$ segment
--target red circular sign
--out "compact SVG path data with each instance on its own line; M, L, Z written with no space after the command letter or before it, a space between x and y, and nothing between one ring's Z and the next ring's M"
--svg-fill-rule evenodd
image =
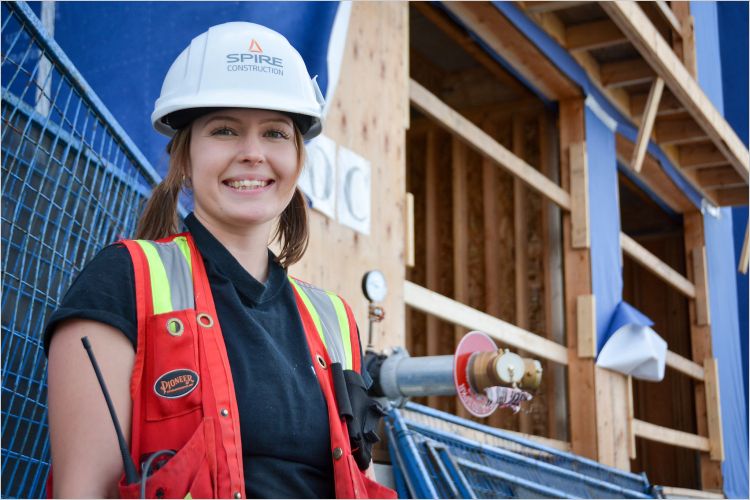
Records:
M484 394L476 392L471 386L468 377L468 365L472 354L480 352L491 352L498 351L495 343L487 334L477 331L472 331L464 336L457 347L454 357L454 382L459 399L467 410L473 415L479 417L485 417L491 414L499 404L490 402Z

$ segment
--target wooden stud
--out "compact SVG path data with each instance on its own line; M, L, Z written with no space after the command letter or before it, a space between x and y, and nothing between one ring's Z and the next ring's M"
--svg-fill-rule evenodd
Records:
M415 232L414 209L414 195L411 193L406 193L406 236L405 240L406 246L406 267L415 267Z
M439 231L440 217L439 210L440 202L438 188L440 180L437 161L437 141L436 137L437 131L434 127L427 131L426 142L425 165L426 173L425 177L426 189L425 193L426 213L425 227L426 267L425 285L429 289L440 293L440 275L441 271L440 238ZM426 355L431 356L440 354L440 323L437 317L427 314L426 319ZM430 407L438 408L438 400L436 396L429 396L427 401Z
M515 289L515 323L519 328L528 329L529 323L528 303L529 299L528 274L527 223L525 187L519 178L514 178L513 191L514 231ZM523 131L523 122L518 116L514 116L512 124L513 153L520 158L524 158Z
M627 380L627 417L628 425L627 423L628 435L628 455L631 460L635 459L637 457L636 438L633 422L635 418L634 415L634 398L632 377L628 375Z
M404 296L407 305L454 324L459 325L467 329L483 331L502 344L525 350L535 356L564 365L568 364L568 352L566 348L539 335L519 328L511 324L420 286L407 281L404 287Z
M750 220L747 226L746 225L746 230L743 244L738 266L738 272L745 274L747 274L749 265L750 257L749 247L750 225Z
M552 12L566 9L589 3L585 1L527 1L523 3L523 9L528 13L532 14Z
M464 304L469 304L469 268L468 261L469 231L467 171L467 152L464 143L454 135L451 142L452 150L452 204L453 266L454 300ZM468 330L457 324L454 328L454 346L457 346ZM469 414L463 405L456 403L456 415L467 418Z
M542 51L538 48L509 21L495 6L488 2L448 2L442 5L498 54L502 54L505 60L548 99L553 100L576 97L581 95L580 88L575 84L554 65Z
M686 107L695 121L705 130L713 142L746 181L750 178L750 153L731 127L701 89L695 80L635 2L604 2L599 4L609 16L628 37L645 60L655 69L657 74L664 79L668 88Z
M709 439L702 436L672 429L636 419L633 419L633 427L635 435L644 439L663 443L674 446L708 452L710 448Z
M703 216L700 211L694 209L683 214L684 236L685 240L684 249L687 262L686 269L688 278L696 284L697 297L689 302L691 359L702 360L712 356L711 325L700 325L697 319L698 303L706 297L704 287L699 286L694 267L691 263L694 248L701 248L705 245L703 225ZM701 484L703 489L721 490L723 481L720 463L711 459L708 453L700 453ZM708 435L708 422L704 384L695 384L695 395L697 434L704 436ZM707 307L706 303L700 307Z
M705 246L693 248L691 252L693 266L695 289L696 315L696 321L698 325L703 326L710 325L710 313L707 272Z
M670 25L673 31L680 35L682 31L682 26L680 22L665 0L656 0L655 4L659 12L663 17Z
M585 143L580 142L569 145L569 155L571 183L572 246L577 249L590 248L589 201L589 189L587 155L585 147Z
M525 162L514 155L482 130L445 104L415 81L410 80L410 94L412 101L417 108L432 117L453 134L461 138L481 154L489 157L499 165L520 178L529 186L558 204L562 208L570 210L570 196L562 189Z
M565 319L569 360L568 367L568 405L570 437L572 452L596 460L598 456L598 419L594 360L577 358L577 296L592 294L590 254L589 250L574 248L572 241L572 213L563 213L563 226ZM570 184L580 183L580 178L574 178L571 174L571 145L584 142L585 135L584 103L582 99L562 100L559 105L560 163L561 186L572 191L581 188Z
M597 353L596 314L595 295L582 295L577 297L577 333L578 341L577 350L579 358L595 358Z
M668 350L666 353L665 365L669 367L701 382L705 380L705 371L702 365L695 362Z
M620 235L620 242L623 252L677 290L689 298L696 298L696 287L688 279L684 277L627 235L621 232Z
M708 433L710 448L709 450L711 459L719 461L723 461L725 457L723 439L723 429L721 415L721 403L719 383L718 363L716 359L712 357L704 359L706 404L708 421Z
M742 187L733 187L708 191L705 192L707 198L710 199L715 196L719 206L727 206L748 205L748 188L744 186Z
M627 38L612 21L608 19L602 20L568 26L565 31L566 48L571 51L585 51L617 45L628 42Z
M649 93L644 116L639 129L634 154L630 166L635 172L640 172L653 129L662 94L664 87L664 80L658 77L652 85Z
M619 61L609 62L600 65L601 83L608 88L615 88L651 82L656 76L653 69L642 58Z
M691 118L676 119L672 117L668 119L662 119L654 126L655 132L656 140L661 146L673 144L677 145L707 141L707 136L703 129Z

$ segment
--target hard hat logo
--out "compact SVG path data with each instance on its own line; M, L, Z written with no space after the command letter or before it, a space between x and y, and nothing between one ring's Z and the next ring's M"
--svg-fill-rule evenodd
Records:
M249 51L252 52L259 53L263 53L263 50L255 39L252 39L252 40L249 47Z

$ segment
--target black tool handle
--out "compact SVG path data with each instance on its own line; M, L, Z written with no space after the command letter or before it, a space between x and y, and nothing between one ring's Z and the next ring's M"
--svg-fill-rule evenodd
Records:
M126 484L132 484L140 482L140 478L130 454L128 446L125 439L109 393L94 354L88 337L84 336L81 339L83 345L86 350L105 398L116 432L124 466L125 478Z

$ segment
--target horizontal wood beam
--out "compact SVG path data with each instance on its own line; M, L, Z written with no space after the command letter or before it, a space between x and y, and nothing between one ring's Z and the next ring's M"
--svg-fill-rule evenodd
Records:
M538 48L524 35L490 2L446 2L441 4L497 53L502 55L505 60L532 85L547 98L554 101L581 96L581 89L571 80Z
M530 165L525 162L500 144L478 127L451 108L415 81L411 79L409 88L411 100L415 107L435 120L450 132L464 141L471 147L489 158L512 174L516 176L530 187L549 199L565 210L570 210L570 195Z
M604 63L600 65L600 71L601 83L608 88L615 88L651 82L656 76L656 74L649 64L641 58Z
M695 172L696 180L700 183L701 187L707 189L716 188L739 187L747 185L732 166L728 165L711 168L700 169Z
M607 47L624 43L628 43L628 39L610 19L603 20L567 26L565 30L565 35L566 47L571 51L585 51Z
M579 6L590 2L582 1L527 1L522 3L522 8L525 12L534 14L541 13L545 13L557 11Z
M679 447L708 452L710 449L709 439L705 437L656 425L637 419L633 419L632 424L634 434L638 437L645 439Z
M690 499L688 498L715 499L724 499L725 497L722 493L712 492L712 491L689 489L687 488L664 486L659 487L667 498L683 498Z
M535 356L564 365L568 365L568 352L565 347L541 336L525 330L483 312L477 310L411 282L404 281L404 297L406 305L434 316L453 324L472 330L482 331L501 343L501 347L506 345L523 350Z
M706 192L717 199L720 206L743 206L748 205L748 187L730 187L732 188L719 189Z
M625 253L684 295L691 299L696 297L696 293L695 286L690 281L661 260L623 232L620 232L620 241L622 249Z
M692 378L699 381L705 381L705 372L703 366L693 361L668 350L666 353L666 366L667 366Z
M678 148L679 166L684 169L690 169L719 166L727 163L726 156L711 143L694 144L679 146Z
M667 87L684 105L693 118L707 133L713 142L746 181L750 178L750 154L735 132L708 98L686 68L640 8L636 2L600 2L601 7L628 37L642 56L665 81Z
M663 92L657 114L658 117L668 116L679 113L684 113L686 108L669 92ZM648 99L649 93L636 93L634 94L630 94L630 112L634 118L641 117L644 113Z
M655 125L655 134L657 143L662 146L672 144L682 144L706 141L708 138L704 130L691 118L677 119L671 118L669 119L661 119Z

